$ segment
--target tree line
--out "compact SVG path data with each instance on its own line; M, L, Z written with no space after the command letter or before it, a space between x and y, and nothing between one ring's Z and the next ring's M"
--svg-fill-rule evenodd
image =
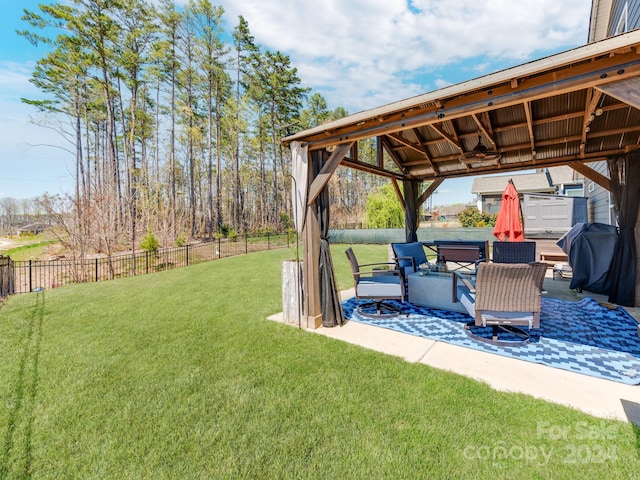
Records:
M192 0L181 9L170 0L151 3L144 0L72 0L38 7L38 11L23 11L28 28L18 33L35 44L47 44L47 53L37 62L31 80L45 95L45 100L23 99L38 109L72 146L75 154L75 192L67 196L43 195L41 204L46 213L63 223L66 238L71 247L109 253L125 244L134 249L146 233L154 232L166 246L180 239L207 238L233 231L279 230L291 226L289 151L280 146L281 136L347 115L345 108L329 109L323 96L303 86L289 57L281 52L266 50L256 43L246 20L241 15L230 33L225 30L224 9L206 0ZM330 184L333 207L338 221L356 221L362 212L367 192L382 181L365 173L342 169ZM361 156L365 158L372 145L362 145Z

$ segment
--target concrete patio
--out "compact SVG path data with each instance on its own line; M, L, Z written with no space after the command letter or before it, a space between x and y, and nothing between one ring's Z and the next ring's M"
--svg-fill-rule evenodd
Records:
M500 391L524 393L543 400L568 406L601 418L629 421L640 425L640 386L633 386L570 372L542 365L483 352L356 322L349 322L342 327L328 328L322 327L311 332L354 344L383 353L400 357L409 362L420 363L466 376L486 383ZM586 292L578 293L569 289L569 279L554 279L550 268L543 284L548 296L569 301L578 301L586 297L590 297L607 305L607 296ZM640 323L640 307L624 308ZM354 296L353 289L342 292L343 300Z

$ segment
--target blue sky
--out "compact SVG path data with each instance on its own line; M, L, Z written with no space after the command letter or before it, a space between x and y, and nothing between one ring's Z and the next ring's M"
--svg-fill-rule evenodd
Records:
M353 113L434 90L575 47L586 43L591 2L586 0L343 0L222 0L214 3L225 8L226 30L231 31L236 24L238 15L244 16L257 43L266 49L278 50L290 56L304 85L323 95L332 109L340 105ZM45 128L31 122L43 123L34 109L21 103L20 97L42 98L28 81L36 60L44 54L44 50L32 46L14 32L27 26L20 20L23 8L37 10L38 3L53 3L45 0L3 1L3 13L0 19L0 149L0 197L29 198L45 193L70 193L73 188L73 146L66 143L48 118ZM471 201L472 178L445 180L434 199L436 205ZM176 5L184 4L186 0L176 0Z
M35 62L42 54L42 49L33 47L27 40L15 34L15 30L24 28L20 19L22 15L22 8L35 8L37 2L29 0L3 2L3 14L0 18L0 108L2 112L0 116L0 197L11 197L19 199L32 198L45 192L56 193L71 191L73 184L69 169L73 163L71 154L61 148L69 148L52 129L40 127L30 123L38 115L33 108L21 103L20 97L35 98L43 97L28 81L32 72Z

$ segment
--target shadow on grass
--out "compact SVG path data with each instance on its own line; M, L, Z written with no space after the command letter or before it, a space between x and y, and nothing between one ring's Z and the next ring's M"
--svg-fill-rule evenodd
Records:
M640 404L625 399L621 399L621 403L628 419L633 425L634 432L636 437L636 452L640 458Z
M31 476L30 468L32 461L31 441L34 417L34 411L39 378L38 372L44 314L45 295L43 290L36 292L36 299L34 307L28 315L28 321L26 331L22 341L24 348L20 360L11 402L11 406L8 416L7 427L4 438L0 460L0 478L9 478L11 473L20 478L27 478Z

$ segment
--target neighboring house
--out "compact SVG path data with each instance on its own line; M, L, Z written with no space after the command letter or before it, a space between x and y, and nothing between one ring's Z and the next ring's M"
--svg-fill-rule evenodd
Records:
M588 43L591 43L632 30L640 28L640 0L593 0L590 22ZM589 197L588 205L590 221L599 223L616 224L616 220L613 211L613 206L610 192L596 183L585 179L585 196ZM607 162L595 162L587 165L604 176L609 177Z
M524 193L547 194L553 194L569 196L584 196L584 178L568 166L540 170L534 173L513 174L498 176L475 177L472 187L472 192L477 198L477 208L481 211L485 211L489 213L498 213L501 203L501 196L509 180L512 179L521 199Z
M551 179L551 183L555 186L555 192L557 195L581 197L585 196L585 180L583 176L568 166L560 166L547 169Z
M25 225L17 229L18 235L35 235L43 232L46 227L40 223L34 223L27 225Z
M440 217L446 221L457 221L458 215L460 213L467 207L467 205L459 204L453 205L446 205L438 207L438 213Z

